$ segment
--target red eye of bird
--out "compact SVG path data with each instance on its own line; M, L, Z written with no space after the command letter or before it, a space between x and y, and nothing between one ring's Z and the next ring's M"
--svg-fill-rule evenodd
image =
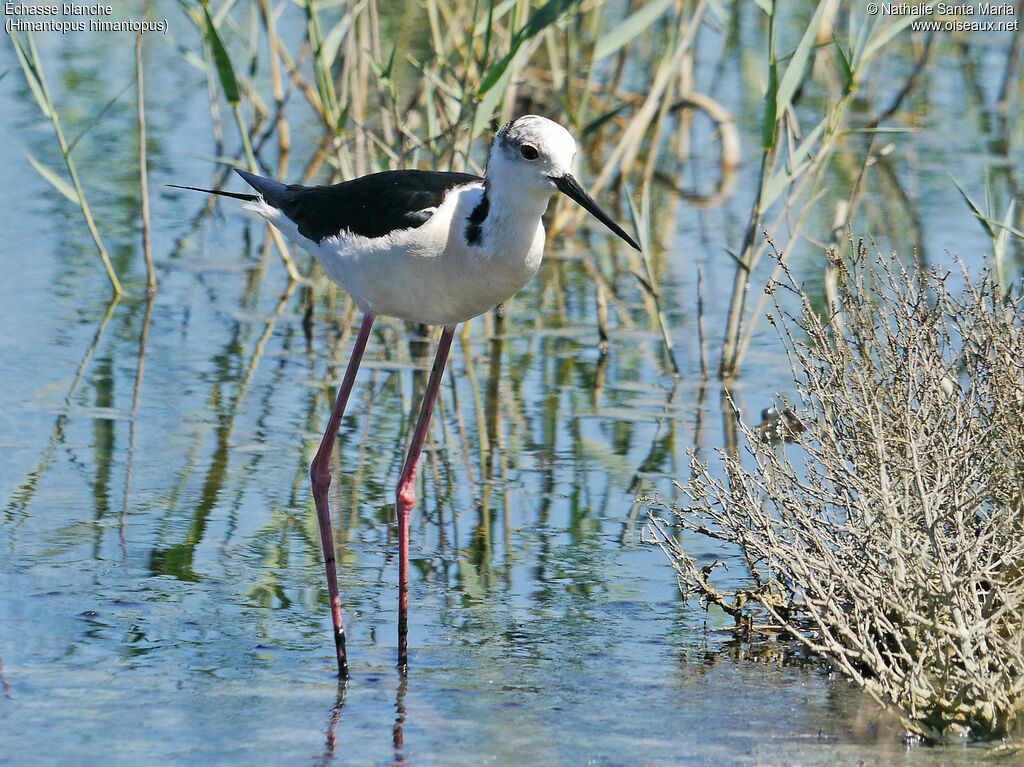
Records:
M534 160L538 158L539 154L538 150L533 146L525 143L521 148L521 154L524 159L530 160Z

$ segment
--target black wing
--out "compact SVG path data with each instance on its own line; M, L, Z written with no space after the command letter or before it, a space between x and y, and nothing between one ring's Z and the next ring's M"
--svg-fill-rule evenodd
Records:
M237 171L271 205L278 208L295 223L302 235L316 242L345 231L370 238L381 237L395 230L418 227L427 221L448 192L455 187L482 182L481 177L463 173L416 170L397 170L380 172L330 186L283 185L243 171Z

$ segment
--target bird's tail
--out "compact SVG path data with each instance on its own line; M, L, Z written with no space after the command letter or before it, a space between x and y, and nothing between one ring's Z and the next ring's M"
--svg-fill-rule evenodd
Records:
M216 190L187 186L172 184L168 184L165 186L195 191L237 199L247 201L256 201L259 196L254 194L227 192L229 191Z

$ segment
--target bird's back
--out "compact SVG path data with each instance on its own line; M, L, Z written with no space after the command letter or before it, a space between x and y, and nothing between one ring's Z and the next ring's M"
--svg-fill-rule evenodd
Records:
M398 230L418 227L427 221L449 191L457 187L483 182L479 176L463 173L422 170L397 170L380 172L328 186L287 185L240 170L239 175L260 194L268 205L278 209L294 223L301 235L315 243L347 231L368 238L382 237Z

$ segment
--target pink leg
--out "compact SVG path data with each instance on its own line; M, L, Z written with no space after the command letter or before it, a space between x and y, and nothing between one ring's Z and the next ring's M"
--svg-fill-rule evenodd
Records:
M396 506L399 528L399 585L398 666L403 672L408 666L408 653L407 648L408 622L409 523L411 510L415 502L415 477L418 461L424 444L436 397L453 338L455 326L445 326L441 335L428 384L424 395L412 440L398 485Z
M375 317L372 313L367 312L363 318L329 422L310 468L311 483L317 512L334 630L339 676L343 678L348 678L348 669L345 639L336 574L335 551L329 505L328 491L332 480L329 464L336 436Z

